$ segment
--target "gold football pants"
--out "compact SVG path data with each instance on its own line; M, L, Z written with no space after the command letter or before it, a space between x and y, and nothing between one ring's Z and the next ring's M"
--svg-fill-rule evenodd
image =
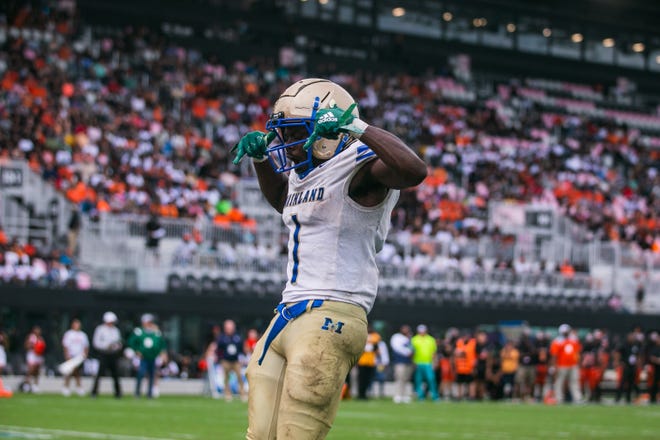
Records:
M365 346L367 335L367 322L365 310L358 306L340 302L326 300L319 308L308 307L306 312L289 322L270 344L260 366L258 360L262 355L266 339L279 315L272 320L267 330L257 343L246 372L249 385L248 412L249 423L246 439L251 440L291 439L300 440L316 440L325 438L336 416L342 387L348 373L357 361Z

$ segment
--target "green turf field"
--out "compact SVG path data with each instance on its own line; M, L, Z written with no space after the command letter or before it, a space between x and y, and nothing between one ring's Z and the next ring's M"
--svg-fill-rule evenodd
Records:
M594 406L549 406L496 403L415 403L408 405L395 405L389 401L349 402L342 402L336 422L328 438L337 440L390 439L413 440L436 439L531 439L615 439L619 440L660 439L660 407ZM238 402L231 403L199 397L164 397L154 400L137 400L129 396L119 401L105 395L95 400L88 397L74 397L66 398L54 395L31 395L19 394L10 399L0 399L0 438L141 440L243 439L246 422L246 404Z

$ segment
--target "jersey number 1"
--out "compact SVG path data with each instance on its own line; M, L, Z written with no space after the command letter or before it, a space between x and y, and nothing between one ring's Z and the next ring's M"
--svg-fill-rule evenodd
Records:
M298 250L300 242L299 241L299 237L301 226L298 220L297 215L292 215L292 220L295 226L295 229L293 235L293 239L294 243L292 252L293 264L291 283L295 284L297 279L298 273L299 261Z

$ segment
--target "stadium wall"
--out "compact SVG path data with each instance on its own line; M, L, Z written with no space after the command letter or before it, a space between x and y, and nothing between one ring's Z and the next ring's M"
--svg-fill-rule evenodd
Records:
M128 330L139 321L140 314L147 312L155 313L161 322L178 322L173 328L165 328L166 337L172 331L171 337L176 340L176 350L202 350L204 332L213 324L228 318L236 319L241 328L255 327L261 330L265 329L279 300L279 296L261 295L251 291L237 293L223 292L215 295L180 292L174 293L149 293L126 291L81 291L9 286L1 286L0 291L0 327L14 327L27 330L34 324L42 325L45 334L59 334L67 328L69 319L75 316L81 318L84 328L90 332L98 324L103 313L108 310L114 311ZM566 322L576 327L591 328L606 328L615 333L625 333L637 324L646 329L656 328L658 324L658 315L617 313L608 311L597 312L551 309L521 309L514 307L494 307L488 304L469 305L442 305L419 302L413 304L403 301L377 301L370 315L371 321L380 321L389 332L404 323L414 324L425 323L432 329L443 330L449 327L472 328L481 325L496 325L505 321L526 321L532 326L553 327ZM59 342L55 335L53 343Z

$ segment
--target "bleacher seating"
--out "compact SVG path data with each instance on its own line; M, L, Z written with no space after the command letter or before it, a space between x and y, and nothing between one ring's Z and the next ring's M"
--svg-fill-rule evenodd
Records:
M330 78L340 82L358 98L365 120L396 133L426 160L431 170L429 178L413 191L404 192L394 215L390 243L396 251L382 265L384 298L429 299L439 301L492 301L493 305L533 301L525 295L541 284L538 297L565 307L581 305L596 289L586 275L566 280L556 273L519 280L513 270L492 270L486 265L510 266L521 245L513 234L485 247L479 241L501 236L490 224L489 206L503 200L543 205L580 226L584 241L620 242L655 256L660 252L659 196L651 190L660 186L658 143L660 119L653 108L620 108L602 88L541 78L519 78L482 85L446 75L366 75L338 72ZM86 215L84 237L107 258L84 258L83 265L104 264L109 258L126 265L142 237L144 218L150 211L171 220L162 246L170 251L157 265L171 265L174 241L206 224L200 243L208 247L213 240L232 244L238 253L266 228L236 203L236 189L242 180L253 178L250 165L232 166L229 150L245 131L263 128L269 106L283 89L304 71L250 60L228 64L172 42L156 43L149 30L76 29L72 18L54 32L27 28L2 30L13 63L3 68L0 98L6 104L0 116L2 157L23 160ZM218 286L220 278L178 274L172 285L207 292ZM193 266L213 271L231 268L234 262L200 251ZM243 266L256 275L280 267L261 260L262 266ZM483 269L466 274L462 265L472 265L475 257L485 259ZM132 222L133 226L101 231L98 226ZM252 282L248 279L227 277L236 289ZM279 245L279 232L270 225L271 244ZM474 284L498 286L495 290L465 288ZM414 284L388 285L402 279ZM262 291L271 291L266 278ZM116 239L130 237L134 243Z

